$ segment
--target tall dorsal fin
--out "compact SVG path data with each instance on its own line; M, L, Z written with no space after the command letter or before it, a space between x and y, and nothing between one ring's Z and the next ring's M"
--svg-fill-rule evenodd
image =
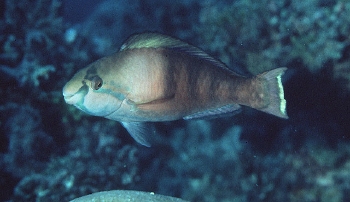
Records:
M200 49L187 43L175 38L158 33L146 32L147 33L137 34L132 36L127 39L121 47L120 50L121 51L140 48L166 48L171 49L177 51L184 52L188 54L207 61L214 65L218 67L229 71L233 74L243 76L228 68L225 64L215 59Z

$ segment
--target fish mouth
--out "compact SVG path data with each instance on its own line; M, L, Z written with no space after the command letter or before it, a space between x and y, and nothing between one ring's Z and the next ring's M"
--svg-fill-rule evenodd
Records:
M67 95L63 94L65 102L68 104L74 105L75 104L81 99L81 95L80 97L79 94Z

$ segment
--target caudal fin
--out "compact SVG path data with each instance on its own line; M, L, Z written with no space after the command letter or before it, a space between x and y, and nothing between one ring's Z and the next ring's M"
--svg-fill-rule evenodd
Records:
M284 98L284 91L281 78L284 73L287 69L287 68L282 67L284 68L279 68L268 71L257 76L264 79L265 79L267 83L268 89L269 101L270 101L268 106L259 110L279 117L287 119L288 117L286 110L286 101Z

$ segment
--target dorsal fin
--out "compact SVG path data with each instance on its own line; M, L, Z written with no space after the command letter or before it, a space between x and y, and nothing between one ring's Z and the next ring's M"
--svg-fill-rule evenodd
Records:
M164 35L156 33L150 33L146 33L138 34L130 36L124 43L121 47L120 50L121 51L129 49L142 48L167 48L180 47L185 45L185 43L177 39Z
M143 48L166 48L178 51L187 53L191 55L207 61L216 66L229 71L233 74L243 76L229 68L223 63L215 59L200 49L187 43L175 38L161 34L157 33L147 32L148 33L137 34L132 36L127 39L121 47L120 50L121 51L132 49Z

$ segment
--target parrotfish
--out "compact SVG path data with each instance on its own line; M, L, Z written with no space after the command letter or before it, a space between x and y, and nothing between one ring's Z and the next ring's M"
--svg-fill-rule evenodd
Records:
M152 192L147 192L128 190L114 190L110 191L104 191L91 194L77 198L69 202L186 202L186 201L178 198L167 196L156 194Z
M182 41L168 36L156 33L144 33L131 36L121 47L119 51L109 56L103 57L77 72L69 82L63 87L63 95L66 102L91 115L103 117L120 122L137 142L146 146L150 146L151 138L154 132L151 122L168 121L182 119L208 119L237 113L243 105L283 118L288 118L286 111L286 102L281 78L287 68L277 68L249 78L241 75L230 69L226 65L210 56L200 49Z

